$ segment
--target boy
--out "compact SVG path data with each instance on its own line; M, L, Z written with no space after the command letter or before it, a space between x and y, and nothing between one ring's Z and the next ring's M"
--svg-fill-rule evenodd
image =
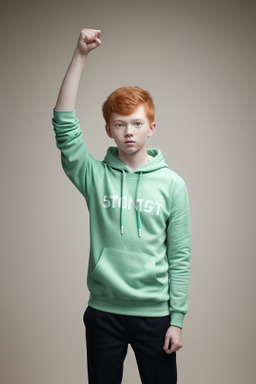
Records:
M87 280L90 296L84 319L86 330L88 373L89 383L106 384L117 384L122 382L123 364L129 343L134 350L142 383L147 384L168 383L173 384L177 382L176 353L182 346L181 330L183 325L183 318L187 311L187 298L190 264L190 223L188 197L184 181L175 173L168 168L160 151L156 149L146 149L147 138L153 135L156 126L154 122L155 108L151 97L147 91L137 87L122 87L112 93L103 104L103 113L106 123L106 133L116 142L116 147L110 147L103 162L98 161L88 153L75 112L76 99L81 73L89 52L101 44L99 30L82 29L69 68L63 81L54 111L53 125L64 171L85 198L90 212L90 254Z

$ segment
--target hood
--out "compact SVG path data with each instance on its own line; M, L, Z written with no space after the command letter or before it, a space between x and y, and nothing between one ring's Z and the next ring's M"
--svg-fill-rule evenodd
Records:
M127 172L128 173L146 173L158 170L162 168L168 168L167 164L166 164L162 154L160 150L159 149L151 148L147 149L148 156L149 155L153 157L150 161L133 171L121 161L118 158L118 148L116 147L109 147L103 162L113 168L122 172L123 170Z
M133 171L121 161L118 158L118 147L109 147L103 162L112 168L120 171L122 176L120 180L121 186L121 196L120 219L120 234L123 235L125 223L123 205L123 199L125 187L125 181L127 173L131 173L138 174L138 178L136 191L135 196L135 201L137 202L140 195L140 191L143 175L143 174L153 172L163 168L168 168L166 163L160 150L151 148L147 150L148 155L152 156L151 160L145 164ZM142 234L140 208L139 210L136 205L137 230L138 232L138 237L141 238Z

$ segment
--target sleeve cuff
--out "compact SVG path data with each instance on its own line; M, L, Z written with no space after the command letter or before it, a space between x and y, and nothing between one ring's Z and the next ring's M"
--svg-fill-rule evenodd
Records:
M54 109L53 112L53 117L54 121L58 124L65 123L69 123L73 121L76 117L76 112L75 110L67 111L59 111Z
M169 317L171 317L170 322L171 325L176 326L182 328L183 328L183 325L185 314L180 312L171 312L171 316Z

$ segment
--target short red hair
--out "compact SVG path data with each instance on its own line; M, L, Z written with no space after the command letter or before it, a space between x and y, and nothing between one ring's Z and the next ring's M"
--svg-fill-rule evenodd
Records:
M107 125L111 124L110 123L110 117L113 112L123 115L127 116L133 113L140 105L144 105L146 115L148 119L150 124L154 122L155 114L155 107L151 96L148 91L145 90L136 86L128 86L119 88L111 93L103 104L102 109L103 115Z

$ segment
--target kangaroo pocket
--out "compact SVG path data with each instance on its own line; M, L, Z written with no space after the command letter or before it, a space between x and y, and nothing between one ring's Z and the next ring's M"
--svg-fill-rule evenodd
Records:
M129 251L110 248L105 248L102 253L98 262L92 274L92 282L91 291L94 296L104 296L111 299L134 300L153 300L158 298L162 288L166 285L166 279L158 279L156 276L156 272L155 257L151 255L141 253L137 253ZM164 275L165 275L168 281L166 270Z

